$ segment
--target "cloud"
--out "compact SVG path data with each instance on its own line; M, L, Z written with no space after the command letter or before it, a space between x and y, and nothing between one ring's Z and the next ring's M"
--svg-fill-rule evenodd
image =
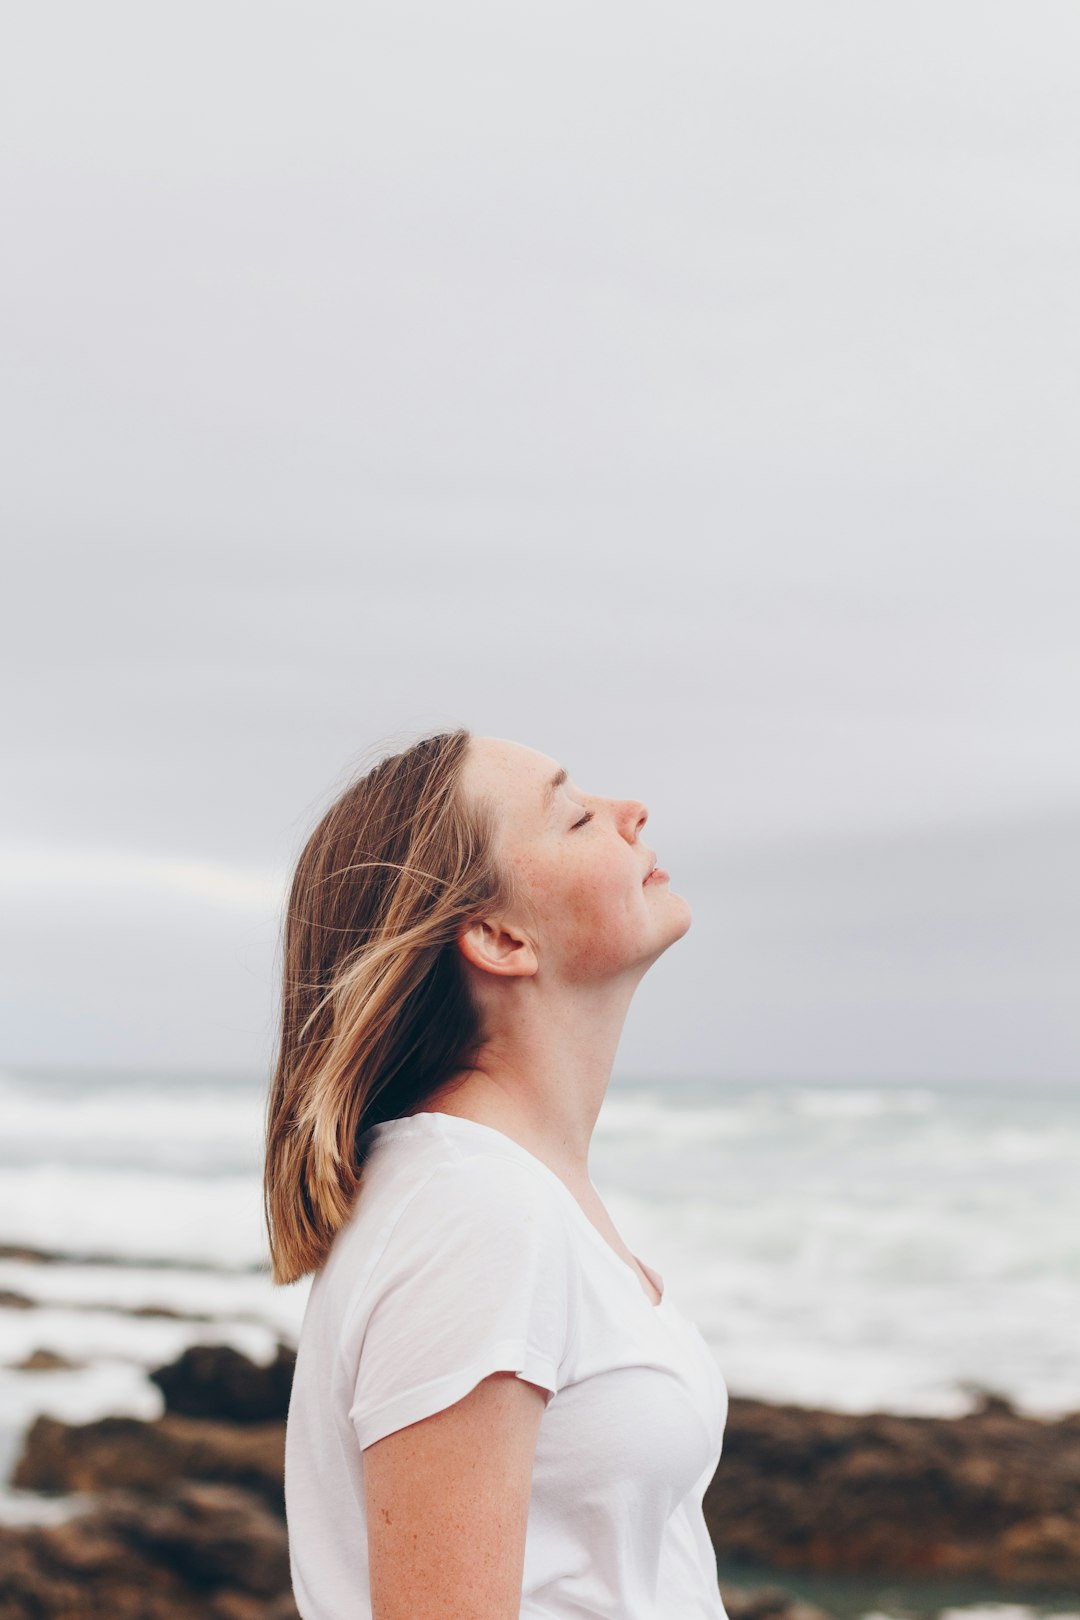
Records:
M0 952L12 991L0 1038L11 1050L245 1061L271 1000L270 938L291 861L351 761L378 736L461 723L555 753L587 790L641 796L654 812L648 835L702 914L686 953L660 964L625 1052L660 1067L676 1026L681 1067L948 1070L1076 1066L1076 1041L1064 971L1077 904L1032 853L1042 825L1080 800L1076 419L1080 217L1071 203L1080 126L1077 6L805 4L499 7L486 0L281 8L61 4L20 9L0 72L4 252L3 529L16 548L0 671L9 691L0 878L9 901ZM723 1029L709 1025L719 979L732 987ZM1007 819L1028 833L979 840Z
M10 903L24 906L57 898L83 896L92 901L106 897L120 901L133 895L149 900L186 901L198 906L260 915L283 904L285 879L270 872L244 869L234 865L183 856L142 854L129 851L72 849L0 845L0 889Z

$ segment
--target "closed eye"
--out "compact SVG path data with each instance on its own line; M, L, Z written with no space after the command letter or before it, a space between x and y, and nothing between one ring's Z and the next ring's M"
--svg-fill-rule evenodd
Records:
M571 830L574 830L584 825L591 820L594 812L588 811L579 821L573 824Z

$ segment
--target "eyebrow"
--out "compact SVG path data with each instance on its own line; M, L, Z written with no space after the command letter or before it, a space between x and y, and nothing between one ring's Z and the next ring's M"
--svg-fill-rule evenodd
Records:
M552 805L555 793L567 780L567 773L564 768L560 768L545 786L543 799L544 811L549 811Z

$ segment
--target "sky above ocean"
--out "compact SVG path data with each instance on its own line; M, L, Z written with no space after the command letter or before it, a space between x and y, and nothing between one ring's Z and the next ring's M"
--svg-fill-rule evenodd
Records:
M21 8L0 68L0 196L10 240L0 270L5 468L0 517L10 547L0 848L0 1060L257 1070L272 1048L278 919L285 876L324 804L378 748L452 724L529 743L559 760L583 790L644 798L650 843L695 911L694 926L641 986L619 1056L624 1071L805 1079L1075 1081L1080 1067L1080 813L1077 428L1080 423L1080 108L1074 86L1080 15L1070 4L716 5L333 5L145 6Z

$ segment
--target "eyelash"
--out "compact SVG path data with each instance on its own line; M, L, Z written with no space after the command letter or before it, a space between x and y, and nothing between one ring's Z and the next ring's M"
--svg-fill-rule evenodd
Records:
M593 816L593 812L589 811L581 818L579 822L573 824L571 830L575 830L584 825L591 820Z

